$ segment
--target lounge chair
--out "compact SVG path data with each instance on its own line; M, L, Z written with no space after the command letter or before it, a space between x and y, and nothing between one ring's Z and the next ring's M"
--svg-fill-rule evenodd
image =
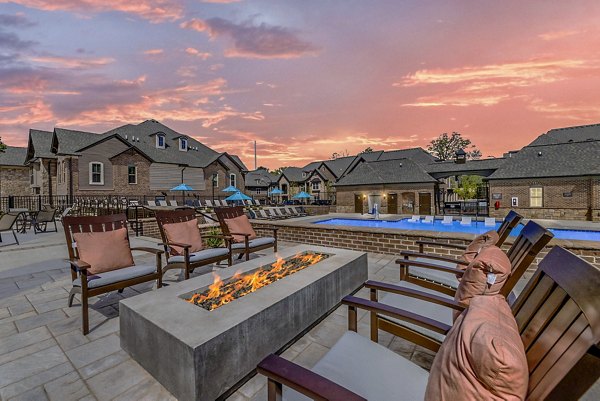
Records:
M484 220L484 226L487 227L495 227L496 221L496 219L492 217L486 217Z
M56 219L56 215L59 209L45 209L38 212L32 222L35 235L39 232L47 232L48 224L53 224L54 228L53 232L58 232L57 228Z
M407 220L410 222L414 222L412 223L420 222L421 218L421 216L419 215L414 215L409 219Z
M82 217L66 216L63 221L65 236L68 250L73 286L68 297L68 307L72 306L75 295L80 294L82 307L82 331L85 336L89 331L88 310L88 300L92 297L117 290L121 293L124 288L145 282L156 280L157 288L162 287L162 269L161 260L162 250L143 247L131 249L127 229L127 219L125 214L104 215L106 216ZM146 264L135 264L130 251L141 251L154 254L156 258L154 263Z
M431 388L435 395L429 399L525 399L529 401L540 401L545 399L585 355L588 350L600 341L600 314L594 312L600 309L600 271L571 253L557 246L541 261L537 271L511 308L515 319L510 319L508 307L497 297L480 296L473 300L470 309L463 313L452 327L436 321L373 301L350 296L344 298L342 303L348 306L348 331L310 371L275 355L270 355L258 365L257 370L268 378L267 391L270 400L281 399L283 384L312 399L327 400L384 400L423 399L429 379L433 381ZM364 309L376 315L376 322L388 318L410 321L416 325L447 334L429 373L394 352L356 334L358 309ZM486 367L479 370L485 378L490 371L494 376L481 390L485 392L520 390L521 394L500 396L482 393L466 394L482 377L478 374L471 374L468 379L458 373L473 367ZM487 344L483 354L449 368L446 361L454 361L452 350L471 350L468 346L471 338L476 338L480 345ZM502 314L501 318L490 315L499 325L491 331L466 332L470 329L485 328L488 319L468 320L473 312L478 317L486 307ZM493 344L498 343L497 339L508 346L502 349L509 354L495 353ZM440 385L455 393L442 398L434 391L441 389ZM297 394L286 389L286 400L298 400ZM520 338L521 344L509 341L514 331ZM371 333L388 329L382 325L371 327ZM520 350L516 358L505 359L504 355L513 356L516 349ZM515 359L526 365L523 373L521 364L513 365ZM509 369L501 365L505 361L511 361ZM446 376L446 384L439 380L442 373Z
M261 204L259 200L258 199L254 199L256 200L253 200L255 206L261 206Z
M217 248L206 248L199 234L196 215L194 209L167 210L156 211L156 217L166 257L167 263L162 272L172 269L182 269L186 280L190 278L190 273L195 271L201 275L213 271L211 264L227 260L228 266L232 265L231 237L220 235L202 235L206 237L222 238L226 246ZM192 230L188 231L192 225Z
M445 225L452 225L453 223L453 217L451 216L444 216L442 221L441 223Z
M205 201L205 206L209 208L214 208L214 206L211 200L207 199Z
M273 232L273 237L257 237L247 217L244 213L243 207L238 206L226 207L216 208L215 212L221 227L223 235L229 237L233 237L233 243L231 246L232 253L239 253L239 260L245 255L246 260L249 260L251 253L272 247L277 253L277 227L270 228Z
M158 203L160 207L167 207L169 206L166 200L159 200Z
M16 234L17 232L17 221L20 217L20 213L5 213L0 216L0 242L2 242L2 238L1 236L3 232L12 232L16 245L20 245Z
M424 223L428 223L430 224L434 223L434 216L428 215L426 216L425 216L422 222Z
M297 216L302 217L308 216L308 213L304 212L301 207L291 206L290 208L294 211Z
M472 217L468 216L463 216L461 219L460 224L463 225L471 225L472 223Z
M176 200L170 200L169 203L171 207L178 207L178 204ZM186 200L186 204L187 206L187 202Z
M147 202L148 207L156 207L158 206L156 202L157 201L153 201L149 200Z
M269 215L266 214L265 210L261 209L253 209L255 210L251 210L251 212L254 216L255 219L266 220L273 220L274 218Z

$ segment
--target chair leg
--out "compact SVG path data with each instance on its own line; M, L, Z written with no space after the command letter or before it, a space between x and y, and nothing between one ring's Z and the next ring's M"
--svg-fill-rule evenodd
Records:
M118 290L118 293L121 294L123 293L124 289L122 288Z
M250 252L246 252L245 255L245 260L248 261L250 260Z
M185 275L185 280L188 280L190 277L190 270L188 266L185 267L184 277Z
M69 294L68 301L68 307L72 307L73 301L76 294L79 293L76 289L77 288L73 287L70 292Z
M237 258L239 260L241 260L244 255L244 253L240 253Z
M19 245L20 245L15 231L14 230L12 231L16 244Z
M82 306L82 331L85 336L89 333L89 326L88 305L88 300L86 294L82 294L81 300Z

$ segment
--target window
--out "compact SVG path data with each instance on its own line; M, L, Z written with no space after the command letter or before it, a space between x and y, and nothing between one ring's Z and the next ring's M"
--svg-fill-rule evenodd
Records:
M187 151L188 146L188 142L187 138L180 138L179 141L179 150L182 151Z
M287 194L288 192L288 185L286 184L282 184L281 186L281 190L283 194Z
M260 188L256 188L255 190L255 194L258 195L260 195L262 193L262 189Z
M67 182L66 178L67 174L67 162L65 161L63 161L62 166L62 182L65 183Z
M533 187L535 188L530 188L530 207L542 207L542 205L543 191L541 187Z
M156 137L156 147L161 149L165 149L165 136L161 134L158 134Z
M236 187L236 175L232 173L230 175L230 185Z
M219 185L219 177L218 173L214 173L212 176L213 187L218 187Z
M89 165L89 185L104 185L104 178L103 163L97 162L91 162Z
M59 184L62 183L62 162L58 162L57 167L57 181Z
M316 181L312 182L312 190L315 191L319 191L320 187L320 183L319 181Z
M129 166L128 167L128 184L137 184L137 170L136 166L132 165L131 165Z

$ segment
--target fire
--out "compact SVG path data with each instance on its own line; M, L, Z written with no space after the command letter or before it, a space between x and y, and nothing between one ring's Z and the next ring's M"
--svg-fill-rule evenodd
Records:
M202 307L208 310L213 310L234 300L259 289L269 284L314 264L328 257L330 255L318 253L307 253L300 253L288 259L279 258L273 263L269 265L260 267L258 270L251 274L241 275L237 272L229 282L224 282L218 274L214 274L214 280L207 290L201 293L196 293L187 301Z

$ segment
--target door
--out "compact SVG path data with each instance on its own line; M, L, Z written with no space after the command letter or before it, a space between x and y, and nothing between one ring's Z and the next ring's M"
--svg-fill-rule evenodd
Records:
M357 213L363 213L363 199L362 195L358 194L355 194L354 197L354 212Z
M397 194L393 193L388 195L388 199L387 212L389 214L397 214L398 212L398 199Z
M429 215L431 212L431 193L419 193L419 214L422 215Z

